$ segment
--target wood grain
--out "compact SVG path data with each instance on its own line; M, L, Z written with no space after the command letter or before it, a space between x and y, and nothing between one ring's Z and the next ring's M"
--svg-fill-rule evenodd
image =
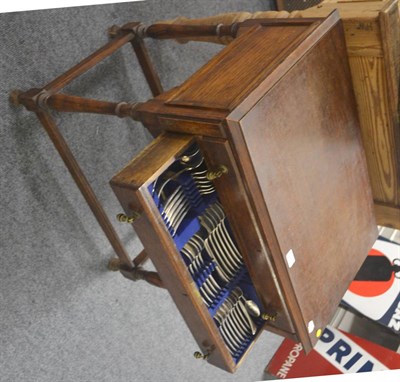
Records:
M162 134L154 140L137 156L113 177L110 183L113 185L117 185L130 188L134 190L140 189L143 185L145 187L158 177L189 145L193 140L193 136L189 135L167 134ZM133 172L132 168L136 169Z
M228 168L228 173L214 181L219 197L231 226L253 283L263 307L263 312L271 314L278 314L275 323L270 323L270 327L276 327L287 333L294 333L294 328L291 316L285 301L281 298L282 294L282 287L276 273L256 222L255 215L251 208L251 203L248 196L251 192L245 192L240 173L235 163L234 155L228 142L205 137L198 142L210 168L215 168L222 164Z
M375 203L375 212L376 216L377 224L382 225L400 230L400 210L397 208L393 208L392 206L378 203Z
M382 57L383 53L380 27L377 19L370 19L356 18L354 19L341 19L343 20L347 50L348 56L369 56Z
M399 96L398 91L400 76L400 12L397 0L392 2L389 2L379 15L379 20L382 37L383 50L386 67L387 79L391 94L390 99L394 113L399 103Z
M46 100L44 106L56 111L65 112L76 112L93 113L109 115L115 115L116 108L118 104L113 102L94 100L96 99L88 99L72 95L64 94L57 93L49 96Z
M238 103L272 71L286 56L310 34L312 29L307 25L296 25L292 26L277 26L273 28L261 28L254 26L245 34L240 36L225 49L217 55L180 87L180 90L166 103L172 105L181 105L205 107L232 111ZM274 41L274 43L265 48L265 41ZM248 42L243 45L243 41ZM249 61L248 57L253 57ZM247 37L251 34L252 38ZM213 86L208 85L212 82Z
M158 21L157 23L181 25L191 26L192 25L229 25L243 22L243 21L251 19L273 19L277 18L281 19L288 18L296 18L301 17L301 13L298 11L291 12L283 11L262 11L253 13L245 12L234 12L216 15L204 18L189 19L181 16L171 20ZM209 42L226 45L233 41L234 37L230 36L210 36L206 37L193 37L179 38L176 40L180 43L185 43L189 41L198 41Z
M338 26L332 30L305 56L239 121L241 133L236 132L234 122L230 121L230 130L236 148L241 150L237 158L243 170L243 176L252 192L255 207L279 277L283 285L288 306L293 316L297 334L306 349L317 341L317 337L308 334L307 323L313 321L316 328L325 326L329 321L338 303L363 261L377 235L364 154L361 146L355 104L350 83L350 74L342 41L343 36ZM294 251L296 262L292 270L287 267L285 257L290 250ZM327 241L327 235L336 239ZM302 99L308 100L298 107Z
M353 84L356 94L360 122L375 203L384 203L400 210L400 135L398 107L399 103L400 57L400 25L398 0L366 1L348 1L326 0L317 6L293 13L261 12L254 13L242 12L223 14L201 19L192 19L178 18L169 22L191 25L202 24L226 24L258 18L266 18L281 17L288 18L325 17L337 8L344 25L347 54L350 60ZM199 40L225 44L231 43L232 39L227 37L220 38L212 37ZM388 220L387 225L394 224ZM386 224L381 219L381 224Z
M385 71L385 64L382 58L376 57L350 57L349 59L353 80L353 84L358 106L360 122L362 127L361 132L365 149L367 156L368 167L374 198L377 202L390 202L397 206L399 202L399 165L396 154L396 149L399 144L395 139L395 135L393 129L393 125L388 112L388 92Z

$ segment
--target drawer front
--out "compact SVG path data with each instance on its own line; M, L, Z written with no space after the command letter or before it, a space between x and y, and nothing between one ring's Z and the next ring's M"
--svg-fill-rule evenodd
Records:
M232 228L259 299L262 305L262 310L273 319L266 322L266 329L288 336L293 335L295 331L281 289L278 279L275 274L274 267L267 247L261 238L250 203L249 196L252 191L245 189L230 146L228 142L220 139L208 138L203 138L199 144L209 167L215 169L222 165L227 166L228 172L214 181L220 200L231 223Z
M137 212L140 216L133 225L160 276L204 354L208 354L208 362L231 372L235 370L262 331L265 323L261 317L251 316L249 305L265 314L264 304L269 301L269 296L261 303L260 294L256 293L250 274L255 272L254 267L248 269L247 264L251 264L251 259L244 260L243 245L238 244L246 234L236 237L238 226L233 222L237 215L225 212L232 209L231 198L225 195L228 189L218 180L209 180L210 176L222 175L221 179L231 179L235 171L222 172L213 165L223 159L227 169L233 168L229 155L211 160L206 141L186 135L168 133L160 136L134 160L112 179L111 184L127 215ZM232 200L236 200L238 193L234 191ZM270 283L268 274L265 283ZM226 153L226 146L222 143Z

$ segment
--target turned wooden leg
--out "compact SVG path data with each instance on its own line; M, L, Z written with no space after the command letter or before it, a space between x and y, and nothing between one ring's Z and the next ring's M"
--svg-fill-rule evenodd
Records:
M263 11L254 13L244 12L235 12L215 15L210 17L202 18L190 19L183 17L179 17L172 20L159 21L155 24L165 24L187 26L219 26L217 25L225 26L240 23L248 19L289 18L302 18L302 11L296 11L290 12L284 11ZM180 43L185 43L189 41L196 41L209 42L226 45L230 43L234 38L234 36L227 34L224 35L218 34L207 36L200 36L184 37L182 36L175 39Z
M52 110L60 112L71 112L90 113L108 115L114 115L122 118L129 117L133 119L137 118L136 110L142 103L113 102L90 99L78 96L70 95L59 93L52 94L52 93L43 89L31 89L26 92L15 90L10 93L10 101L15 105L24 105L30 111L48 111Z

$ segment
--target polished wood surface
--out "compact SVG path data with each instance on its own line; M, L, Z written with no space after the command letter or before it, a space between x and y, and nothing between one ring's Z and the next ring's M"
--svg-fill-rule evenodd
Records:
M142 152L126 165L125 172L123 168L118 175L111 180L114 185L119 184L126 187L128 186L133 189L145 188L168 167L185 148L193 141L193 136L189 135L167 134L162 134L150 143ZM135 171L131 170L134 167Z
M290 313L285 301L281 299L282 291L282 286L271 261L268 255L268 250L261 236L254 213L251 208L251 190L246 190L232 150L227 140L219 140L208 137L204 137L198 142L210 168L215 168L222 164L228 168L228 173L214 182L220 200L223 205L242 253L259 298L263 306L263 313L277 315L276 321L267 323L268 327L278 327L287 334L294 334L295 330Z
M166 131L138 157L113 179L112 184L127 213L134 207L147 211L154 202L147 196L132 202L128 189L146 190L148 182L154 180L171 161L182 148L178 138L195 136L210 167L225 165L229 172L215 182L220 199L231 221L233 230L266 313L278 313L276 321L265 326L272 330L298 339L308 352L317 341L317 331L328 323L344 292L367 254L377 235L371 192L361 140L354 97L344 41L344 32L336 12L324 21L306 19L289 21L252 20L238 26L237 38L183 84L139 106L136 113L145 125L158 132ZM234 370L231 362L224 355L216 361L211 358L207 361L229 370ZM206 329L188 318L187 323L196 336ZM290 269L286 255L292 249L296 264ZM160 224L160 217L154 212L147 224ZM167 264L154 262L162 278ZM168 150L169 144L161 144L173 133L173 150ZM156 240L141 230L142 241ZM275 42L262 51L261 47L272 37ZM162 236L161 242L168 241L168 236Z
M208 362L232 373L237 369L257 339L259 332L237 364L232 357L191 276L156 206L149 187L194 141L200 146L209 169L225 168L224 175L213 182L226 213L266 317L274 317L265 324L266 328L302 342L304 349L308 352L317 341L317 330L327 324L341 297L371 246L377 234L373 211L372 197L360 135L345 48L344 32L337 11L325 19L273 19L266 17L226 25L186 26L159 24L145 28L141 23L130 23L114 30L111 42L42 88L15 94L14 99L35 112L50 136L120 259L124 276L133 280L140 278L168 290ZM50 115L50 110L108 114L140 120L157 138L112 179L111 185L133 227L143 243L146 252L131 262L110 223ZM93 100L58 93L65 85L128 42L132 43L155 98L143 103L132 104ZM181 85L164 93L142 41L144 37L204 39L211 37L236 39ZM148 255L158 272L147 272L139 267ZM384 204L385 218L394 216L392 206ZM295 261L293 267L287 256L291 251ZM392 26L390 17L381 22ZM387 47L392 55L397 53Z
M398 102L400 71L400 21L398 0L366 1L350 1L326 0L317 6L305 10L290 12L282 11L278 12L272 11L251 13L247 12L228 13L199 19L188 19L183 17L161 22L184 25L205 25L228 24L252 19L267 18L271 19L280 18L290 19L294 17L300 18L313 17L326 17L337 8L344 26L345 39L357 104L363 143L366 153L369 174L375 205L377 222L382 225L400 228L400 161L400 136ZM179 38L179 43L191 40L228 44L234 40L229 36L213 36L211 37L201 37ZM387 213L387 208L397 209L396 213Z
M366 153L370 179L375 202L376 215L378 224L400 228L400 150L400 134L398 105L400 58L400 43L399 34L400 28L399 5L398 0L371 1L361 2L351 1L344 3L334 0L322 2L321 7L314 7L304 11L303 16L320 15L337 7L344 24L347 49L359 113L362 137ZM387 207L398 210L396 214L386 214Z
M377 230L374 221L372 199L364 154L361 143L354 99L350 83L350 75L346 60L346 53L340 43L343 37L338 28L334 28L309 54L302 59L239 121L242 142L235 142L247 148L263 200L255 201L259 204L258 212L266 204L273 228L265 227L265 238L275 235L279 244L279 252L270 251L276 265L283 261L277 275L282 280L288 278L301 313L302 321L295 320L298 332L300 324L312 322L315 328L309 336L313 345L318 341L314 331L328 323L347 288L365 258L377 235ZM296 261L291 269L286 263L285 255L293 250ZM309 101L297 108L299 100L303 97ZM244 156L240 156L240 163L249 168ZM332 236L335 240L327 240L327 235ZM299 335L301 342L306 341Z
M228 48L216 55L210 62L184 83L167 103L173 105L181 105L205 107L212 109L221 109L227 111L232 111L244 97L248 95L256 85L262 81L287 55L297 45L305 39L312 30L309 26L300 24L299 26L277 26L273 28L263 28L259 25L255 25L231 43ZM269 47L269 49L265 49L265 41L275 41ZM214 84L210 88L210 83ZM251 34L252 38L247 37Z
M292 12L282 11L279 12L275 11L262 11L253 13L245 12L234 12L202 18L191 19L181 16L171 20L164 20L157 22L161 24L184 25L229 25L242 22L249 19L274 19L297 18L301 17L301 12L297 11ZM201 36L181 37L176 39L180 43L185 43L189 41L211 42L221 44L228 44L233 41L234 36L227 35L225 36L216 35L214 36Z

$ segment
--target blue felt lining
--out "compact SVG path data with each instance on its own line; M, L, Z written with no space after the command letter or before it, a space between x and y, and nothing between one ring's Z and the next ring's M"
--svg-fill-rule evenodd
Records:
M190 204L190 209L175 233L169 226L168 222L164 215L162 201L160 201L157 194L154 190L155 182L149 185L148 189L169 231L179 252L183 247L201 228L200 222L198 217L212 204L218 201L216 192L206 195L201 195L198 190L196 183L188 172L184 172L175 179L168 182L162 190L167 196L172 194L179 185L182 187L186 199ZM193 279L198 289L199 289L211 274L216 282L221 286L221 290L214 300L212 305L207 308L212 318L217 311L232 291L237 287L241 288L246 299L253 300L261 309L261 305L254 288L245 265L240 268L231 281L227 285L218 275L215 262L210 257L204 249L201 255L204 261L203 267L193 275ZM233 356L237 364L253 340L255 336L249 335L240 348ZM254 320L259 332L263 324L263 320L259 318ZM231 236L232 240L235 240L228 222L226 219L226 227ZM182 255L185 264L189 267L190 261L186 256ZM177 168L176 173L180 168L175 164L173 165Z
M230 292L234 290L236 287L240 287L243 292L244 296L246 300L253 300L258 306L261 310L261 304L259 300L246 268L243 267L236 278L228 285L227 292L222 301L220 301L219 306L213 312L212 316L214 316L219 307L228 296ZM257 327L257 331L255 335L249 335L240 347L232 356L237 364L240 359L246 351L259 331L260 331L264 324L264 321L260 318L253 318L255 323ZM218 327L220 325L215 321ZM211 315L210 308L209 310Z
M187 199L191 204L190 210L184 219L176 232L174 232L172 228L169 227L168 222L163 213L163 207L162 203L159 199L157 194L154 190L154 182L148 186L149 193L150 192L163 220L164 220L178 250L180 251L182 248L193 235L200 230L200 223L198 218L204 211L207 207L217 201L217 196L215 192L208 195L201 196L200 203L192 204L192 199ZM197 188L193 180L191 181L187 178L191 178L189 174L181 174L177 179L178 182L182 181L185 186L183 190L186 196L192 191L191 195L195 195L194 200L198 201L196 193L199 195ZM171 186L174 183L170 182ZM166 187L167 191L170 189Z

